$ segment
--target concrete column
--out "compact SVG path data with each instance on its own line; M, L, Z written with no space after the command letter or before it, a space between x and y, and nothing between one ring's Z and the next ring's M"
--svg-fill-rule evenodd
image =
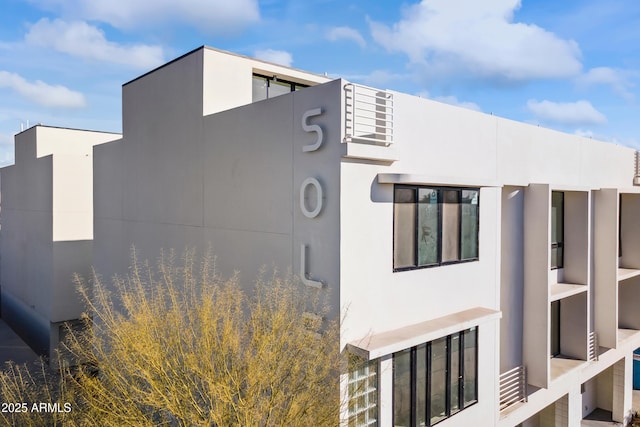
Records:
M621 422L625 425L630 421L630 416L632 408L632 357L625 357L613 365L613 400L612 417L614 421Z
M566 424L562 424L560 425L571 427L580 427L582 418L582 403L581 384L575 384L571 389L569 393L565 397L567 400L567 412L566 410L567 419Z

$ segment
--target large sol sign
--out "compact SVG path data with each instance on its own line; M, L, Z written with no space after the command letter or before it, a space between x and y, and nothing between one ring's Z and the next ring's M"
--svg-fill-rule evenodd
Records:
M317 217L322 210L323 204L323 188L317 178L309 177L302 181L300 188L300 194L299 203L301 211L306 218L312 219ZM324 142L324 134L322 128L317 124L309 124L309 119L324 114L321 108L307 110L302 116L301 123L304 131L312 133L316 133L316 139L314 143L302 147L303 152L307 153L311 153L318 150ZM325 284L321 281L312 279L307 272L306 254L308 244L301 244L300 271L300 277L303 283L307 286L320 288ZM313 207L307 206L308 194L313 190L315 190L315 203Z

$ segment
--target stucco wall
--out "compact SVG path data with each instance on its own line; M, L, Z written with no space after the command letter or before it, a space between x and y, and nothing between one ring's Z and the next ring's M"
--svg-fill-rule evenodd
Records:
M307 271L330 289L337 289L339 257L339 199L338 195L339 165L340 81L334 82L202 117L202 83L183 83L184 75L202 80L202 52L196 52L176 63L170 64L125 86L124 111L138 115L134 121L128 118L123 141L95 148L95 262L99 272L106 276L127 273L128 251L134 244L141 259L156 260L160 249L194 247L202 253L210 244L222 274L228 275L239 270L244 284L250 287L263 266L277 269L284 274L290 270L299 275L300 245L307 244ZM301 183L308 177L314 177L322 183L324 194L322 211L316 218L308 219L302 214L299 205ZM316 133L304 131L301 119L306 110L321 108L322 114L307 121L321 125L325 140L318 151L304 153L302 147L315 141ZM147 111L139 113L141 99L152 98ZM337 314L337 293L329 299ZM151 104L160 104L160 108L154 111ZM168 106L169 100L174 100L177 106Z
M50 323L78 318L82 310L72 278L74 273L88 275L91 262L91 241L93 237L92 146L120 137L116 134L36 126L16 136L16 164L1 169L2 212L1 216L0 249L1 256L0 281L2 292L2 316L37 352L49 354L49 341Z

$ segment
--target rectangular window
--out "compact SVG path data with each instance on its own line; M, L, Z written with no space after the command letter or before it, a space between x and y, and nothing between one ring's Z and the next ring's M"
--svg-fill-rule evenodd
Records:
M349 405L349 416L348 427L377 427L378 411L377 405L378 395L378 360L367 361L352 357L348 381Z
M253 103L264 99L271 98L308 87L307 85L302 84L280 79L276 76L266 76L258 74L253 74L252 89L252 97Z
M563 268L564 230L564 192L552 191L551 216L551 269Z
M550 325L550 353L551 357L555 357L561 355L560 340L560 313L561 309L560 300L555 301L551 302Z
M401 426L408 427L411 425L412 408L413 407L412 400L413 395L412 390L411 368L412 364L412 350L408 349L394 354L393 359L393 379L394 424L399 427Z
M397 185L394 189L394 271L447 264L478 259L479 203L479 189L468 189Z
M267 98L267 93L268 81L265 77L254 75L252 81L252 98L253 102L259 101Z
M397 188L395 193L394 214L394 231L397 239L401 240L404 244L394 246L394 264L397 268L410 267L414 265L415 247L415 219L416 215L415 208L415 190L407 188Z
M461 259L478 259L478 229L479 219L478 200L479 192L476 190L461 190Z
M448 414L447 405L447 397L448 383L447 379L448 375L448 353L447 342L450 337L444 337L431 342L431 368L429 374L431 382L430 387L430 426L446 418Z
M477 328L471 328L463 332L462 336L463 340L461 344L464 352L462 366L463 364L463 407L466 407L478 401L477 374L477 351L478 345Z
M418 188L418 225L417 229L418 237L418 266L423 266L437 264L438 260L439 229L438 224L439 212L438 193L436 189L430 188ZM407 241L411 240L416 231L414 227L410 227ZM413 252L411 253L411 262L407 266L414 266ZM415 193L414 189L405 188L404 190ZM411 206L410 209L415 211L415 206ZM407 246L411 247L414 245L410 244Z
M442 262L455 261L460 260L460 238L459 234L460 226L460 216L459 191L455 190L443 190L442 220Z
M398 352L393 354L393 425L406 427L431 426L451 416L477 402L477 326L445 337Z

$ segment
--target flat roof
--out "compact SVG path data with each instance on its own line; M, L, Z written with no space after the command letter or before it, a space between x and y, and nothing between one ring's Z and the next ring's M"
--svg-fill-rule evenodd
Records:
M210 46L202 45L190 51L143 74L123 84L123 87L140 79L188 56L202 50L209 50L245 59L283 68L318 77L325 78L329 81L332 79L320 74L279 64L240 54L211 47Z

